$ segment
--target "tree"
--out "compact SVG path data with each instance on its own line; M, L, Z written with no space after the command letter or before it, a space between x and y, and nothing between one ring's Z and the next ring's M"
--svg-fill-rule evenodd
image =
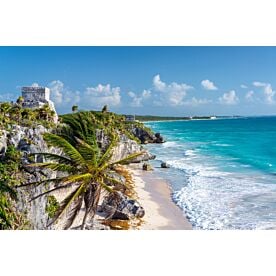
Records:
M104 105L102 109L102 113L107 113L108 111L108 106L106 105Z
M16 102L18 105L22 106L23 102L24 102L24 98L21 96L19 96Z
M72 112L74 112L74 113L78 111L78 106L77 105L73 105L72 108Z
M12 108L12 104L8 102L2 102L4 103L0 103L0 115L2 115L1 118L1 122L5 123L9 121L10 114L9 113Z
M113 136L109 145L106 150L102 151L97 145L97 143L88 143L81 139L74 137L75 141L74 145L61 136L56 134L52 134L46 133L44 137L48 144L56 147L63 151L65 155L59 155L47 153L37 153L37 155L42 155L50 161L43 163L35 163L28 166L51 169L55 171L66 173L66 176L21 185L21 187L32 185L40 185L48 183L56 183L57 186L33 198L34 201L37 198L50 193L56 190L63 189L70 187L74 189L61 203L55 215L49 225L53 224L60 217L68 210L69 214L66 218L64 229L68 229L73 223L84 202L85 212L82 221L81 229L85 229L86 226L93 222L99 201L102 189L109 192L113 192L113 187L121 183L114 178L116 164L123 164L142 154L141 152L133 154L121 160L114 162L111 161L113 150L117 142L116 136ZM90 142L92 141L90 136Z

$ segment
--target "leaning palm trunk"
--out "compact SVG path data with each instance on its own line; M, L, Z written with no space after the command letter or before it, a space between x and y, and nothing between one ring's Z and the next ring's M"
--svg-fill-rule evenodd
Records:
M101 186L97 183L92 183L84 196L85 210L86 210L85 213L81 227L82 230L86 228L87 225L90 229L90 226L93 226L93 221L97 211L97 207L100 199L101 190Z

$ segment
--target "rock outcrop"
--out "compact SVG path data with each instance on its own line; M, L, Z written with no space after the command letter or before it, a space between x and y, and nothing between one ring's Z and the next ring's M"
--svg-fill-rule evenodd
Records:
M4 130L3 129L0 133L0 160L4 157L7 147L7 132Z
M120 136L120 140L118 144L114 149L113 154L112 161L115 161L120 160L134 153L143 152L143 154L131 160L131 163L139 163L139 162L151 160L155 158L155 155L153 155L149 152L143 149L144 148L135 141L130 139L125 135L124 134Z
M170 165L168 163L164 162L161 163L161 168L170 168Z
M21 163L25 165L31 162L45 162L44 158L38 155L34 156L34 160L30 161L30 153L49 152L57 154L63 154L58 148L49 147L43 138L43 134L50 131L41 125L34 127L24 127L17 125L13 125L10 130L2 130L0 133L0 159L4 156L8 146L13 146L22 153ZM49 220L46 210L47 200L47 196L42 196L30 202L32 198L50 189L53 185L40 185L35 187L32 186L18 189L18 200L16 204L17 209L25 213L32 229L59 229L55 226L47 227ZM115 193L108 196L103 200L102 208L108 215L111 219L125 219L138 218L144 216L145 212L142 206L135 200L130 199L120 191L116 191ZM155 156L144 150L142 145L133 140L129 139L126 135L121 134L117 146L114 148L112 160L114 162L123 159L131 154L143 151L144 153L130 162L141 162L156 158ZM46 179L56 178L58 176L56 172L49 170L42 170L29 167L22 170L22 178L25 183L37 182ZM160 135L155 136L140 129L135 134L139 139L143 139L144 142L150 139L152 141L162 140ZM104 148L109 144L108 138L100 129L97 133L97 140L99 145ZM92 229L105 229L105 227L95 223ZM117 179L120 181L124 182L124 179Z
M145 211L143 207L140 205L138 201L129 198L125 195L119 191L115 191L117 192L112 193L105 197L101 205L101 211L105 212L107 216L107 219L112 219L127 220L135 218L141 218L145 215Z
M135 141L130 139L124 134L120 134L119 137L119 141L115 148L114 148L112 160L110 160L114 162L125 158L130 155L134 153L143 152L143 154L131 160L132 163L137 163L154 159L156 156L147 151L139 144ZM104 133L103 131L99 130L96 132L97 141L100 147L105 148L107 147L109 143L109 139L108 138Z
M24 127L17 125L13 125L10 131L5 131L5 134L1 136L0 141L2 148L2 152L6 152L7 146L12 146L22 152L21 164L26 164L30 163L28 155L32 153L43 152L52 152L59 153L57 150L49 149L46 143L43 139L43 134L49 130L40 125L35 128ZM33 229L47 229L48 217L47 213L45 211L47 200L46 196L43 196L35 200L30 201L33 197L46 191L44 184L36 187L31 187L17 190L18 200L16 204L19 211L25 212L30 223L30 227ZM22 176L21 176L25 183L37 182L43 179L52 178L56 178L56 172L44 170L43 174L37 170L32 168L22 171ZM42 162L39 158L34 161Z
M144 128L135 126L133 126L130 130L133 134L136 137L140 140L142 144L153 143L163 143L165 142L163 138L160 134L161 133L156 133L154 134Z

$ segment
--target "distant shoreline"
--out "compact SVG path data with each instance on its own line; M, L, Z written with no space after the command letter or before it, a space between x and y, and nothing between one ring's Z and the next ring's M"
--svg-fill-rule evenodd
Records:
M227 119L233 119L242 118L246 118L243 116L203 116L185 117L171 117L153 116L135 116L135 118L139 121L143 123L152 122L174 121L187 121L206 120Z

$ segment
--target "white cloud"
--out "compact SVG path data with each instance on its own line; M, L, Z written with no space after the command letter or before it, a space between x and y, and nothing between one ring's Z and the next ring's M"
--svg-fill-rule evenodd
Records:
M207 79L206 80L202 80L201 83L202 87L207 90L218 90L218 89L213 82Z
M253 101L254 91L251 90L247 92L245 96L245 99L248 101Z
M51 99L56 105L60 105L64 102L63 101L64 83L59 80L54 80L48 85L51 91Z
M267 85L266 83L255 81L254 83L253 81L253 85L256 87L263 87Z
M34 83L30 86L35 87L39 87L39 84L38 83Z
M90 108L99 108L105 105L112 107L120 105L121 102L120 87L113 87L112 88L110 84L104 85L100 84L95 87L87 87L84 93L84 101L83 103Z
M239 86L244 89L247 89L248 87L246 85L242 84Z
M65 87L63 82L59 80L55 80L48 84L48 86L51 91L50 97L53 102L58 106L66 106L71 105L78 104L80 100L80 92L78 91L72 91Z
M160 79L160 75L156 75L153 79L153 89L155 93L155 98L160 98L157 100L153 101L153 105L163 106L161 105L179 106L184 104L184 99L186 96L188 90L193 89L193 87L188 85L184 83L180 83L173 82L169 84L167 84Z
M224 93L222 97L219 97L219 102L222 104L232 105L237 104L237 103L239 100L240 99L236 96L236 92L233 90L230 91L226 93Z
M59 80L55 80L48 84L51 91L51 99L57 106L62 107L67 107L75 104L79 104L81 108L93 109L94 108L100 108L106 105L111 107L118 106L121 101L120 88L116 87L112 88L110 84L104 85L100 84L94 87L87 87L81 96L80 91L72 91L66 87L63 82Z
M158 75L154 76L153 81L153 86L154 86L156 90L160 91L164 91L166 87L166 84L165 83L161 81L159 73Z
M142 95L136 95L134 92L130 91L128 93L129 97L133 98L132 99L132 102L129 104L133 107L141 107L143 106L143 102L151 97L151 91L149 90L145 90L140 94Z
M274 104L275 102L275 101L274 97L276 93L272 88L271 84L269 83L265 83L256 81L252 84L256 87L258 87L263 88L264 98L265 102L268 104Z

